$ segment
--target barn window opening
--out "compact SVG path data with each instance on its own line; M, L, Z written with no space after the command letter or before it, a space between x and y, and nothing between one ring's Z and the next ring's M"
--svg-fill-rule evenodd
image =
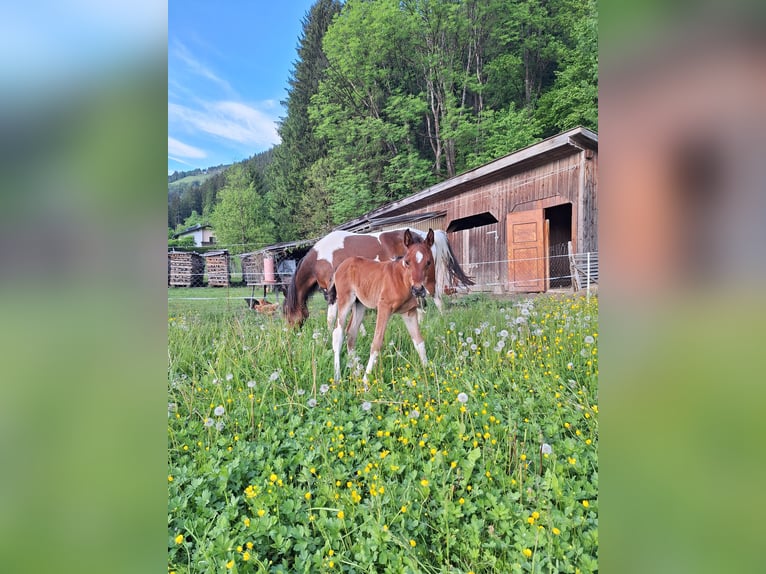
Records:
M453 232L465 230L492 224L499 223L497 219L490 211L481 213L457 219L452 220L447 228L447 232Z

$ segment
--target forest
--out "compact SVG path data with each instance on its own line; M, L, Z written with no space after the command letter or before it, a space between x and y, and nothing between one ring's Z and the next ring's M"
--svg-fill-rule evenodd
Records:
M284 105L286 112L278 127L281 144L234 165L169 175L168 230L176 230L204 221L214 226L219 244L232 246L232 252L250 251L271 243L319 236L342 222L577 125L598 131L598 17L596 0L317 0L304 18Z

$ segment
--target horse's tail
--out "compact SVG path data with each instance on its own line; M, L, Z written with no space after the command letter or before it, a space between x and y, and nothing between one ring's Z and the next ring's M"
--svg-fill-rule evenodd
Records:
M444 293L444 288L450 286L452 279L457 279L459 283L465 286L475 285L475 283L472 277L468 276L461 268L448 241L446 232L440 230L435 232L435 239L433 248L435 252L436 268L436 287L439 294Z

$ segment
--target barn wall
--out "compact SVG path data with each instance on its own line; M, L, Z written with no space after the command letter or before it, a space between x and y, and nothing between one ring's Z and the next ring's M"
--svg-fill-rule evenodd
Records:
M582 153L574 153L510 175L498 174L499 179L478 185L452 197L419 203L412 213L446 210L444 229L453 220L489 211L497 219L497 223L460 231L449 233L450 243L463 269L475 279L477 285L471 290L500 292L507 290L507 255L506 218L508 213L544 208L572 202L572 235L578 238L578 191L582 185ZM592 209L596 203L595 158L586 169L585 180L589 183L590 197L584 204L587 209ZM583 228L595 228L596 213L581 220ZM596 231L590 230L583 242L590 244L596 240ZM409 213L407 209L399 209L396 214Z

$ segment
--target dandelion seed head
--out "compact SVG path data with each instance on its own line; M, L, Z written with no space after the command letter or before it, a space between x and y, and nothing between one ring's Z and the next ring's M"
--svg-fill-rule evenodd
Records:
M317 403L316 399L312 398L308 400L308 406L312 408L316 407Z
M234 376L232 373L228 373L226 376L226 381L230 381L233 380Z
M590 335L587 335L584 339L585 344L589 345L594 343L594 337Z
M370 402L368 401L364 401L362 404L362 409L365 411L370 411L372 406Z
M462 392L458 394L457 399L459 402L464 404L467 403L468 399L468 395L466 393Z
M247 382L247 386L252 389L253 388L256 386L256 382L252 380L251 380Z
M502 329L498 334L501 338L505 338L508 337L509 334L507 330L506 329Z
M303 396L304 395L306 391L303 389L299 389L298 388L297 393L299 396Z
M218 421L215 426L216 426L216 430L220 432L221 431L224 429L225 425L223 421Z
M543 442L541 449L542 454L546 454L550 455L552 452L552 448L550 444L544 443Z
M409 418L415 419L419 418L420 414L416 409L412 409L409 414Z
M214 412L215 415L220 417L221 416L225 413L225 409L222 405L218 405L220 406L215 407Z
M269 379L271 382L275 381L279 379L279 371L275 371L270 374Z
M210 427L214 424L214 420L212 418L208 417L204 420L204 426L206 427Z

